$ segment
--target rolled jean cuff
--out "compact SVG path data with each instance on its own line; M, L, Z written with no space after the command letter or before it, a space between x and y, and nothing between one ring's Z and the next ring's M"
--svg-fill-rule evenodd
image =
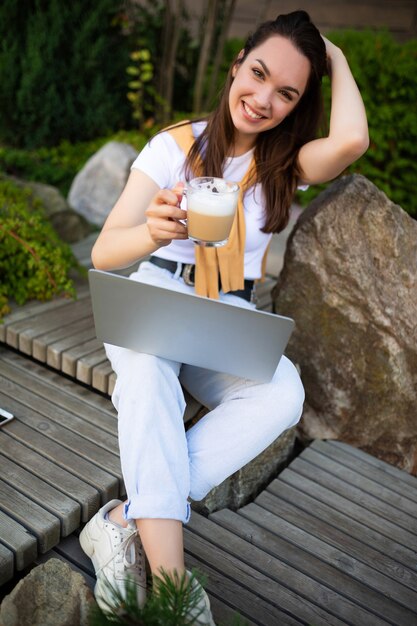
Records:
M186 501L183 506L179 506L177 502L173 502L171 497L171 503L169 496L160 495L157 499L154 495L137 495L127 501L124 505L123 515L125 520L134 519L171 519L180 521L185 524L189 521L191 512L189 503Z

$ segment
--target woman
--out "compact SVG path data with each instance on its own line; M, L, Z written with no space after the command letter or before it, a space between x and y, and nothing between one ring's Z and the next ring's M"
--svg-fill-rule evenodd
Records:
M107 270L125 267L151 253L151 261L143 263L131 278L187 292L193 292L250 307L252 282L262 276L262 260L273 232L280 232L288 222L290 204L297 186L325 182L337 176L368 148L367 121L362 100L342 51L321 36L304 11L298 11L264 24L249 38L229 72L219 104L208 119L174 127L155 136L135 161L125 189L108 218L94 248L93 261L96 268ZM261 452L301 417L304 394L296 369L284 355L270 384L261 384L107 345L107 352L118 378L112 399L118 411L121 460L128 497L127 502L112 501L98 512L80 536L83 548L92 558L97 571L96 597L103 606L109 599L104 579L120 586L128 575L136 581L140 604L145 600L144 550L154 577L163 569L175 578L185 573L182 528L190 516L189 499L199 500L222 481ZM183 181L198 175L219 176L242 183L240 217L242 226L229 243L229 261L225 261L221 252L196 247L187 239L186 212L180 208ZM211 411L185 434L183 423L184 401L181 384ZM321 78L327 72L331 74L332 102L328 136L316 139L321 116ZM204 592L198 624L213 624L207 597Z

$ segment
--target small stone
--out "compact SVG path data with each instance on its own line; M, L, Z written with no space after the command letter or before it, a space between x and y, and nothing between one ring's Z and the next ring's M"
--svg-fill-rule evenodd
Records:
M91 606L95 603L93 595L81 574L74 571L65 563L57 559L51 558L46 563L36 567L24 578L19 582L11 593L5 597L0 607L0 626L88 626L88 616Z

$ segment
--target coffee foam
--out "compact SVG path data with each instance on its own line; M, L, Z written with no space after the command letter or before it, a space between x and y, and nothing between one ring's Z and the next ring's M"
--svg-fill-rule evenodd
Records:
M188 210L190 210L200 214L218 216L228 216L234 213L236 205L236 196L234 193L217 195L216 192L203 190L199 190L188 194L187 198Z

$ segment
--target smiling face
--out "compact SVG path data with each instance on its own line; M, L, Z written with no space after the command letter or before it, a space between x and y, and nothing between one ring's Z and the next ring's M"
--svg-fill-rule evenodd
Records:
M234 66L232 74L234 78L229 93L229 109L235 129L235 155L240 154L250 149L255 143L258 134L277 126L288 116L298 103L303 94L307 84L310 72L310 62L304 55L297 50L290 40L280 36L274 35L258 46L252 49L244 60Z

